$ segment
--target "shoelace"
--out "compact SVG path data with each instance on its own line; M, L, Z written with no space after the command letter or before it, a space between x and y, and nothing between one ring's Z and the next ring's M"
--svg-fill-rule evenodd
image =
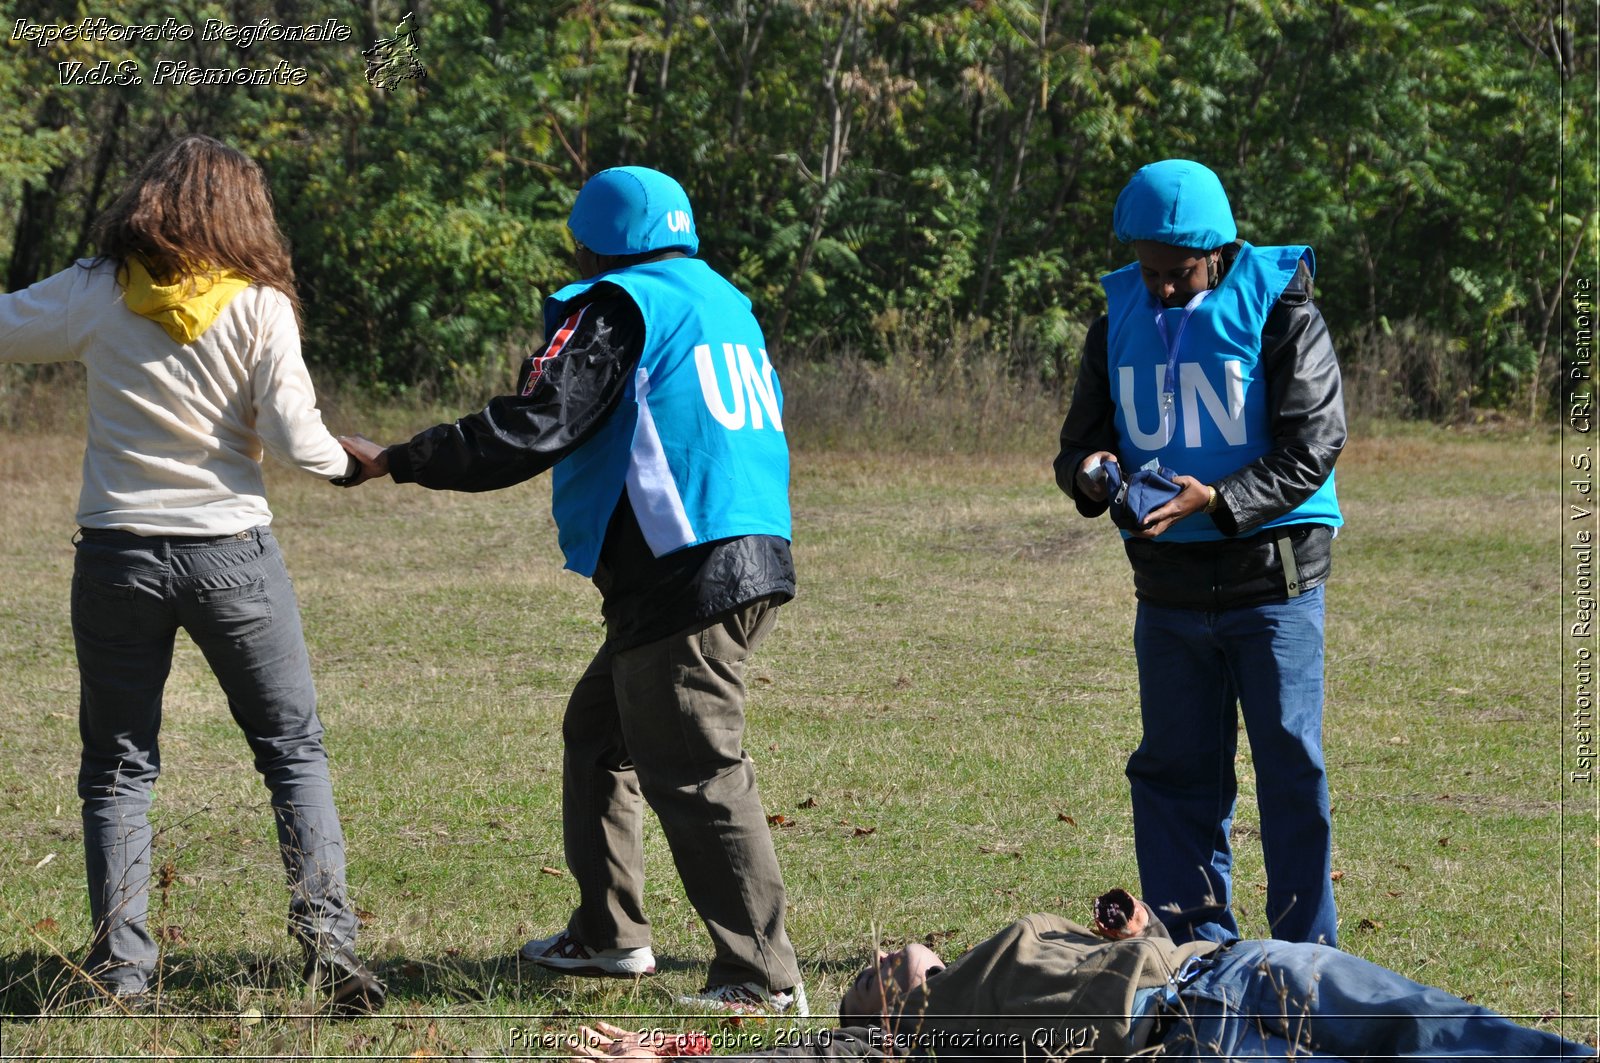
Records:
M584 945L568 936L563 935L548 951L547 955L552 954L561 958L578 959L592 959L592 954Z

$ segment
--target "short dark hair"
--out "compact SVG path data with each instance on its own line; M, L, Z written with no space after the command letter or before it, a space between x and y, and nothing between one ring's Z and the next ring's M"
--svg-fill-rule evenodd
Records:
M883 1027L883 1019L881 1015L874 1015L870 1016L854 1014L847 1011L845 1002L848 997L848 993L840 1000L838 1019L841 1027L873 1028Z

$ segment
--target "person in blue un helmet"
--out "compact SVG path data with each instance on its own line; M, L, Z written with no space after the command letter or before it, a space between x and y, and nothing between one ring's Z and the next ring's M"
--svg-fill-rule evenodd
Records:
M581 279L546 299L544 345L523 362L516 393L493 399L484 409L384 449L358 436L343 440L369 477L386 475L434 489L481 491L505 488L552 469L552 507L567 568L592 578L601 593L607 637L570 696L563 723L563 825L567 863L580 897L565 929L528 942L518 954L525 961L573 975L636 977L656 972L643 900L642 801L656 811L689 899L712 935L715 952L705 990L679 1002L717 1010L806 1012L798 962L785 930L785 889L744 736L745 660L772 628L777 608L795 595L782 392L749 300L701 260L690 200L676 180L653 169L625 165L595 174L580 190L569 218Z
M1230 205L1217 175L1196 161L1168 160L1141 167L1116 200L1113 228L1137 260L1101 278L1109 309L1089 330L1054 469L1057 483L1087 518L1108 510L1107 483L1128 482L1147 466L1169 470L1177 493L1123 531L1138 601L1134 640L1140 683L1143 739L1127 764L1142 892L1177 939L1231 940L1239 934L1230 906L1237 722L1242 715L1253 758L1268 890L1265 915L1276 939L1337 944L1331 876L1331 816L1322 745L1324 587L1340 517L1333 468L1347 436L1340 373L1326 326L1312 299L1313 253L1305 246L1257 247L1239 240Z

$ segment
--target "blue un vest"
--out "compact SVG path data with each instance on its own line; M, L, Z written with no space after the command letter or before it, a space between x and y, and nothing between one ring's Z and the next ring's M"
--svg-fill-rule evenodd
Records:
M645 332L643 353L618 406L593 437L557 464L553 470L552 507L567 568L589 577L595 572L606 528L625 487L648 545L656 556L706 542L756 533L790 537L789 458L782 422L782 392L748 299L700 259L679 258L618 269L565 287L545 301L546 336L555 336L573 300L597 283L610 283L625 290L641 311Z
M1261 333L1271 310L1292 279L1302 258L1314 269L1314 258L1307 246L1255 247L1245 243L1220 285L1182 323L1181 311L1163 310L1144 285L1137 262L1100 278L1108 298L1108 370L1119 442L1119 460L1129 474L1153 458L1177 472L1210 484L1267 453L1272 447L1267 383L1261 361ZM1291 511L1263 524L1265 528L1298 523L1342 524L1333 474L1313 495ZM1176 523L1160 537L1165 543L1225 539L1209 515L1196 513ZM1179 337L1177 378L1170 415L1163 415L1163 394L1169 351L1155 320L1158 313L1166 314L1166 335Z

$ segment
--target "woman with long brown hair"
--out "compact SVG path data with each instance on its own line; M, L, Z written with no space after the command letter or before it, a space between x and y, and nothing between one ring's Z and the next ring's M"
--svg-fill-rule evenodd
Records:
M160 954L146 926L152 835L147 813L160 762L158 738L162 699L178 628L186 629L216 675L268 789L290 888L289 931L305 950L305 976L322 999L344 1010L376 1010L384 1003L385 988L353 953L358 920L346 894L344 838L332 794L315 693L295 596L270 526L260 462L263 454L335 483L352 472L347 454L323 425L302 357L293 270L262 171L249 157L207 136L185 136L153 156L95 226L99 254L19 292L0 295L0 362L80 361L86 366L89 410L72 595L72 623L80 674L80 780L93 939L84 968L98 989L126 1003L147 1001Z

